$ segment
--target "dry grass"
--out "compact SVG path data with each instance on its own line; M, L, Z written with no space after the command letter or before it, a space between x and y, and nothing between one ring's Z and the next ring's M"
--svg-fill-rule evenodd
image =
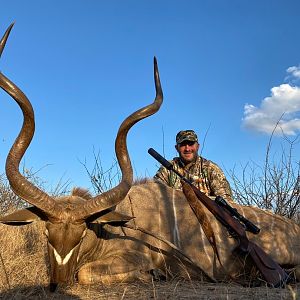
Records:
M285 289L275 289L264 287L251 288L247 287L242 287L236 284L214 284L196 281L190 281L178 279L166 282L155 282L149 283L137 282L129 284L118 284L111 286L93 285L95 286L85 286L75 285L71 287L65 286L60 286L54 294L49 292L48 284L49 280L47 263L46 240L43 234L44 226L42 222L35 223L20 227L15 227L4 225L0 225L0 251L1 256L0 269L0 299L84 299L88 300L97 299L209 299L300 299L300 285L289 286Z
M46 241L43 234L44 226L42 222L36 222L36 223L23 226L11 226L0 224L0 253L1 257L0 268L0 292L8 288L14 288L20 286L45 285L48 281L48 272L46 256Z
M47 287L42 286L20 287L16 287L8 291L2 292L0 299L69 299L98 300L144 299L225 299L231 300L238 299L244 300L245 299L299 299L300 287L295 286L284 289L273 289L265 287L253 288L247 288L232 284L216 284L175 280L168 282L155 282L147 284L143 283L121 284L108 287L98 286L83 286L75 285L71 287L60 287L55 293L50 293Z

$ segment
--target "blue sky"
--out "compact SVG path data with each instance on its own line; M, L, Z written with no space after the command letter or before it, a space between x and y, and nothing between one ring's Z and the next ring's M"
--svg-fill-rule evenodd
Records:
M21 1L10 0L1 4L0 27L1 35L12 21L16 22L0 61L0 70L23 90L32 103L36 118L36 132L32 143L25 156L25 167L36 171L42 168L37 174L51 186L55 186L61 179L70 181L72 186L92 187L81 161L93 168L93 151L99 151L104 168L109 168L114 159L114 140L119 126L125 117L153 100L155 95L153 77L153 56L157 56L164 95L164 104L157 114L137 124L129 133L128 144L136 177L153 176L158 165L146 151L151 146L171 159L176 153L174 148L176 132L183 129L195 129L202 143L207 131L203 156L216 162L225 170L230 170L236 166L250 161L263 162L270 134L282 114L281 127L289 138L294 139L300 131L300 41L299 20L300 2L291 0L281 1L212 1L117 0ZM4 172L5 158L19 131L22 121L20 110L14 101L1 90L0 95L0 173ZM273 138L273 151L280 151L283 138L279 135ZM299 143L294 148L294 160L299 160Z

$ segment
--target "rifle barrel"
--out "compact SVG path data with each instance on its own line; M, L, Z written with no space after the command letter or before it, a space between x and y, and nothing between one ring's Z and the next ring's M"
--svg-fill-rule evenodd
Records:
M153 157L162 165L169 170L172 170L173 168L172 164L163 157L156 151L152 148L149 148L148 151L149 154Z

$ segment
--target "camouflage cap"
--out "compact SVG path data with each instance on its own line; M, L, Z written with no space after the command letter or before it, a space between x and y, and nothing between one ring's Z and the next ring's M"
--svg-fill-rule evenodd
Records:
M196 134L193 130L185 130L177 133L176 138L176 144L179 144L183 142L183 141L187 141L198 142L198 138Z

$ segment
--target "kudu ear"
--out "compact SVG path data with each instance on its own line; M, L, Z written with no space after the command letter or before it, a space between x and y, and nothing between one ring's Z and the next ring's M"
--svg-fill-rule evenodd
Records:
M121 225L126 223L135 217L124 215L115 211L108 211L108 212L104 214L99 217L94 216L96 217L94 219L90 218L89 217L88 223L97 224L102 224Z
M42 211L37 208L33 206L34 207L30 207L16 211L8 215L0 217L0 223L2 223L10 225L16 225L14 226L20 225L24 225L40 220L49 220L46 216Z

